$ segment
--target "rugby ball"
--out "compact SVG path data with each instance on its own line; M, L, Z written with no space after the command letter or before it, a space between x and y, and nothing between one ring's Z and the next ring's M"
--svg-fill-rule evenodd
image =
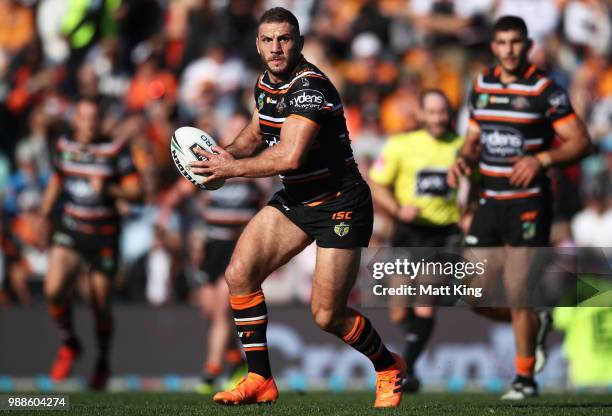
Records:
M217 146L217 142L207 133L195 127L179 127L172 136L170 146L173 161L181 174L192 183L202 189L210 190L214 190L218 189L224 185L226 179L216 179L205 184L201 183L205 180L206 175L202 175L194 174L189 164L194 161L199 160L205 160L207 159L194 151L197 147L213 154L212 147Z

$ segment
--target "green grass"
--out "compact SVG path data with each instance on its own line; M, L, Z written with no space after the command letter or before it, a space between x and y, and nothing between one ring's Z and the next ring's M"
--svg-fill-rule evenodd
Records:
M213 403L210 396L187 393L79 393L69 394L71 410L64 412L54 412L54 414L105 415L248 415L276 415L291 416L314 415L318 416L331 415L372 415L391 414L414 415L451 415L455 416L470 415L542 415L549 416L572 415L612 415L612 395L547 394L538 399L521 402L508 403L500 401L497 395L481 394L467 394L429 393L413 396L405 396L399 409L387 410L376 410L371 408L374 398L372 392L329 393L325 392L314 392L300 395L295 393L282 393L278 402L274 405L220 406ZM15 413L23 415L27 413L40 415L40 412L28 412L23 411Z

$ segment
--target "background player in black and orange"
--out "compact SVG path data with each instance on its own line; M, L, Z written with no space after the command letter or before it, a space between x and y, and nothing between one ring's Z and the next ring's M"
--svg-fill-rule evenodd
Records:
M590 138L584 125L574 112L567 94L542 72L528 62L527 55L532 43L528 37L525 22L517 16L503 16L495 23L491 48L498 62L497 66L480 74L476 80L470 98L470 121L465 143L448 175L449 186L456 187L460 175L468 175L477 164L480 174L480 198L465 242L478 259L488 259L488 269L498 268L503 280L515 335L516 357L516 376L511 389L501 398L508 399L521 399L537 396L537 386L533 378L536 359L536 344L541 343L547 322L539 320L533 308L528 306L528 271L536 250L527 248L548 246L552 216L552 203L550 183L546 173L549 167L566 165L577 161L589 152ZM499 317L508 316L507 310L487 309L487 313ZM551 148L554 136L560 137L561 145L556 148ZM485 280L486 285L498 276L494 270Z
M100 108L96 101L81 98L75 106L71 134L60 137L57 143L53 175L45 191L41 210L44 217L49 218L57 202L63 201L61 217L52 238L48 270L45 280L45 291L49 304L49 313L57 323L62 333L63 340L51 369L51 380L61 381L69 375L74 361L81 352L81 346L72 326L72 292L76 277L85 265L91 290L91 303L94 314L97 339L98 355L90 382L90 387L100 389L105 387L109 376L109 351L113 327L110 300L112 281L118 262L118 240L120 220L116 205L117 200L133 201L140 197L139 179L133 163L129 149L124 141L111 141L103 136L100 130Z
M315 321L320 328L335 335L370 359L377 372L375 407L397 407L401 399L401 384L405 370L403 360L388 350L369 320L357 311L347 306L348 296L357 276L362 246L366 247L372 234L373 216L372 200L368 186L362 178L353 157L342 105L338 92L326 76L301 55L303 42L296 17L286 9L274 8L265 12L260 19L256 41L257 48L266 70L259 78L255 90L256 109L251 122L225 149L218 147L213 149L217 154L199 152L208 160L192 163L193 173L210 175L204 182L217 178L281 176L284 187L249 223L240 237L225 275L229 286L234 317L249 366L249 373L234 389L216 394L213 399L220 404L244 404L275 401L279 394L271 373L266 339L267 309L261 285L268 276L313 242L317 243L316 263L312 286L311 308Z

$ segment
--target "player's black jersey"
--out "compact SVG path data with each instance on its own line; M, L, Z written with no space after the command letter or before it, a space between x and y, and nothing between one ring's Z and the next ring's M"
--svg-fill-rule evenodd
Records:
M536 196L547 190L549 183L544 172L540 173L526 189L517 188L509 183L509 177L514 163L522 156L537 153L550 148L554 137L554 126L569 120L575 116L566 92L532 64L516 82L505 85L500 81L500 68L492 68L483 72L476 79L469 99L470 123L476 123L481 130L481 151L479 167L481 175L481 192L484 197L499 199L511 199Z
M296 170L283 172L280 176L288 196L293 200L307 204L337 193L359 181L361 177L353 156L342 104L338 92L327 77L317 68L302 58L287 81L275 84L271 82L267 71L260 76L255 87L255 97L261 131L268 146L273 146L279 142L282 125L287 117L297 117L319 125L319 131L302 165Z
M54 159L54 172L61 180L62 184L63 208L62 223L67 227L87 233L112 235L117 233L119 216L115 204L115 200L106 194L105 190L109 183L117 183L138 178L136 171L129 149L124 141L102 142L96 142L84 145L62 136L57 143Z
M207 226L207 236L212 239L223 240L235 240L244 227L260 208L264 194L253 180L241 178L233 178L226 181L224 186L212 192L201 192L198 207L200 213Z

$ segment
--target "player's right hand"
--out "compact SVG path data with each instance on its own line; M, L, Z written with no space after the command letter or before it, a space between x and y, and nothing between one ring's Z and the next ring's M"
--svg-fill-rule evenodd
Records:
M471 168L466 161L462 157L458 157L453 164L449 170L447 174L447 181L448 185L452 188L456 188L458 185L460 176L464 175L467 176L471 175Z

